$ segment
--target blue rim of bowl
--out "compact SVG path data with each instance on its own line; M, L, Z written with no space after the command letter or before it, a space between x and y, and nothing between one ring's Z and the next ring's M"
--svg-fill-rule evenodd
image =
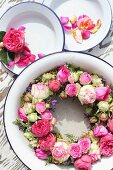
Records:
M109 33L110 27L111 29L112 21L112 8L110 3L109 0L105 0L108 2L110 9L111 14L110 17L110 21L111 21L108 31L103 39L98 43L92 47L84 50L77 51L75 50L76 51L67 49L64 47L63 51L66 50L64 51L77 52L84 52L94 48L98 45L103 41L104 41L104 40L107 36ZM43 0L42 4L43 4L45 0Z
M13 85L18 78L24 71L24 70L28 69L26 68L30 66L28 66L21 71L23 72L20 72L18 76L14 81L9 89L9 90L6 97L3 111L3 123L6 136L9 144L14 153L17 157L23 164L24 165L30 170L33 170L29 168L21 159L18 155L15 150L11 144L9 139L8 136L5 123L5 111L7 99L9 95L10 91L13 87ZM88 55L88 56L96 58L99 60L100 60L108 65L113 68L113 66L106 61L102 59L97 57L97 56L90 54L84 53L86 52L82 52L68 51L60 51L62 52L57 52L46 55L44 58L41 58L37 60L30 64L31 65L38 61L38 60L42 60L46 57L56 54L65 53L75 53Z
M62 47L61 51L64 51L65 41L65 33L63 27L59 18L55 12L50 8L42 3L45 1L43 0L43 2L41 3L29 1L27 2L21 2L10 7L6 10L0 18L0 21L3 17L8 11L16 6L18 6L18 5L27 3L28 5L28 3L37 4L46 8L54 14L58 21L61 26L63 36ZM9 71L14 74L18 75L20 75L15 73L10 69L9 69L1 60L1 62L5 68Z

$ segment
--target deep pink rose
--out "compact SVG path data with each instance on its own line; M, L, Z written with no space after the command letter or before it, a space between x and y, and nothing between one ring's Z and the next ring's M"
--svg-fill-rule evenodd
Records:
M113 132L113 119L110 119L107 125L110 131Z
M83 153L87 153L89 151L91 144L91 142L89 138L81 138L78 142L78 143L80 146Z
M56 139L55 135L54 135L51 133L49 134L45 137L41 139L38 140L40 141L38 141L41 149L47 151L51 150L54 145L56 141Z
M70 76L70 71L69 70L66 66L62 66L62 68L61 66L57 74L57 79L62 83L63 83L67 82L68 78L69 74Z
M96 90L96 99L99 101L106 101L107 100L109 95L111 91L110 87L108 86L106 87L97 87Z
M57 92L60 88L61 85L59 80L50 80L48 85L49 89L53 92Z
M36 105L36 111L41 114L43 112L46 110L46 106L45 102L38 102Z
M85 85L90 84L92 80L92 79L91 75L86 72L85 72L80 75L80 79L78 80L80 80L80 84Z
M109 157L109 156L113 155L113 135L110 133L109 132L106 136L102 137L99 144L100 146L100 151L101 155Z
M48 120L52 120L53 117L51 112L49 110L45 110L42 114L41 112L41 118L44 119Z
M5 35L3 38L3 43L6 49L12 52L16 52L20 51L23 47L25 43L25 40L24 33L25 32L14 29L10 29Z
M44 160L48 159L46 158L51 154L48 150L47 152L38 148L38 149L35 150L35 153L38 158Z
M45 120L39 120L35 122L32 126L32 133L39 137L45 137L51 130L51 125L49 121Z
M74 167L78 170L91 170L91 160L90 156L86 155L83 155L83 156L74 162Z
M25 122L27 122L27 117L25 111L24 112L23 108L19 108L18 111L18 115L21 120Z
M26 67L28 65L30 61L28 56L22 56L18 62L17 63L16 62L17 66L22 67Z
M78 86L75 85L77 84L67 84L65 90L66 94L70 96L71 97L73 97L77 95L78 93Z
M80 145L76 143L71 143L73 144L70 144L69 152L70 154L73 158L77 158L81 157L82 153L82 151Z
M99 125L95 127L93 131L95 137L100 137L104 136L108 134L108 131L103 125Z
M101 158L100 154L93 153L89 155L91 159L91 163L93 163L101 159Z

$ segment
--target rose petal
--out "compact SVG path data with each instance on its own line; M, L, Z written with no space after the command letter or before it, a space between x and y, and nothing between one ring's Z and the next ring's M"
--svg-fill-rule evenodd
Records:
M89 31L93 34L96 33L98 31L102 24L101 20L99 20L101 19L97 20L96 26L92 29Z
M89 19L89 16L83 14L82 16L81 14L78 18L78 20L83 18L88 17Z
M17 29L20 31L25 31L26 27L22 26L21 26Z
M69 21L69 17L62 17L61 15L60 20L63 25L64 25L68 23Z
M88 30L90 30L94 28L95 26L95 24L91 24L88 28Z
M90 31L88 30L83 30L82 33L82 37L83 39L87 39L90 38Z
M43 58L45 55L46 54L40 53L38 55L39 58Z
M73 25L72 23L72 29L78 28L77 27L77 23L76 21Z
M14 66L15 62L13 61L12 61L7 64L8 68L12 68Z
M17 55L14 59L15 65L20 59L20 55Z
M30 62L34 62L36 58L37 57L33 54L32 53L29 57Z
M76 41L76 42L81 44L83 41L82 35L80 30L79 29L75 29L72 31L72 35L73 37Z
M68 32L69 31L71 30L72 26L64 25L63 26L64 30Z

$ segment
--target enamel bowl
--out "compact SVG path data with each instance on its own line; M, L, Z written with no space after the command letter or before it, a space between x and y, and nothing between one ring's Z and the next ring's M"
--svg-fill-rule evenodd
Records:
M31 50L32 54L34 54L37 56L38 53L42 53L46 55L55 52L62 51L62 50L64 47L65 40L64 33L62 26L59 19L55 13L50 8L45 6L45 5L35 2L22 2L11 7L3 14L0 20L0 31L7 31L11 28L20 28L18 27L23 26L26 28L25 33L25 40L28 45L27 45ZM10 69L13 73L18 74L23 70L23 67L17 67L15 64L15 67L11 69Z
M5 103L4 114L4 125L6 134L9 142L13 150L18 157L26 166L32 170L42 169L45 170L51 170L49 169L56 170L67 170L67 167L59 166L51 164L45 166L45 161L39 160L35 155L34 151L29 147L27 139L24 138L23 133L19 130L17 126L12 123L17 117L17 110L19 106L19 101L20 97L25 90L26 88L32 80L45 72L46 72L56 67L66 63L75 64L79 66L87 71L93 71L93 72L103 76L106 80L108 83L112 83L113 85L113 77L112 79L113 71L113 67L109 64L101 59L97 58L97 57L81 53L67 52L61 52L57 53L51 54L46 57L36 61L28 67L22 71L15 81L10 89ZM109 170L113 168L111 162L113 162L113 157L108 158L110 159L104 159L104 158L99 162L93 165L93 166L92 170ZM69 170L74 170L74 167L68 167ZM65 128L68 129L68 127ZM76 128L75 131L77 130Z

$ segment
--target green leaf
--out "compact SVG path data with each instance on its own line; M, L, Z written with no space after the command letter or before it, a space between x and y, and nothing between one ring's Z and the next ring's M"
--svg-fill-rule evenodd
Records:
M4 41L3 40L3 38L6 32L4 31L0 31L0 42Z
M11 60L14 60L15 56L15 53L8 51L8 55Z
M66 137L68 142L71 143L73 143L77 142L78 139L73 135L71 134L65 134Z
M25 133L25 131L29 126L29 124L28 123L24 123L21 119L15 119L17 120L13 122L14 124L19 126L19 128L23 130Z
M10 61L7 50L6 49L2 49L0 52L0 57L1 61L5 64L8 64L9 60Z

